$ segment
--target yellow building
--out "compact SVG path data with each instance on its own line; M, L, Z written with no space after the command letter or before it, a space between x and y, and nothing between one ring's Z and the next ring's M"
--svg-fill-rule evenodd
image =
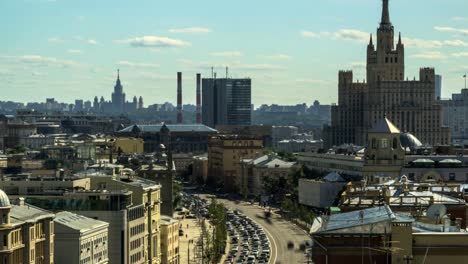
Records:
M144 151L144 140L140 138L124 137L117 137L119 138L115 138L113 144L115 151L119 151L119 148L122 153L130 154L133 153L143 153Z
M1 219L0 228L0 241L3 246L0 250L0 259L1 263L10 264L24 264L28 263L45 264L50 264L54 263L54 221L53 223L54 214L30 205L25 205L23 199L18 200L18 205L11 205L8 196L0 189L0 211Z
M140 238L139 237L131 238L130 245L130 257L131 259L133 254L135 258L139 256L141 248L145 248L144 252L150 264L156 264L160 263L160 256L161 252L160 243L160 231L159 227L161 222L160 208L161 204L161 185L158 184L152 181L139 178L133 178L127 181L122 181L114 179L111 177L91 177L91 189L102 190L128 190L132 192L132 201L133 205L140 205L144 206L142 213L144 214L144 221L140 223L138 222L133 223L129 228L131 234L136 232L146 234ZM144 230L144 232L137 232L139 230ZM134 212L138 214L139 212ZM129 213L131 218L131 213Z
M171 217L162 215L161 220L161 264L179 264L179 236L178 232L179 226L179 222Z
M208 181L217 184L222 185L226 191L242 191L241 159L252 159L262 154L263 150L263 143L262 139L250 136L232 135L221 135L210 138L208 149Z

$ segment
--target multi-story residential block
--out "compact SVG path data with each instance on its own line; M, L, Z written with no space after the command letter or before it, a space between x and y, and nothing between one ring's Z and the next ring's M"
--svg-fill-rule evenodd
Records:
M435 72L433 68L421 68L419 72L419 81L405 79L405 68L404 45L400 35L395 48L394 27L390 21L388 0L384 0L380 25L377 32L376 48L371 35L367 50L367 82L353 82L353 71L340 71L338 83L338 105L332 106L332 119L331 126L325 127L324 134L325 147L349 143L364 145L367 141L367 131L380 119L386 114L402 131L410 132L426 143L433 145L450 144L450 129L443 125L442 106L436 101L435 90Z
M25 203L23 199L18 199L16 204L11 204L9 199L5 192L0 189L0 214L2 220L0 226L0 239L3 246L0 251L0 260L4 263L24 264L28 263L50 264L54 264L54 214Z
M263 148L262 139L250 136L232 135L222 135L210 138L208 152L208 181L222 186L227 191L241 191L241 185L242 181L241 174L241 164L243 159L253 159L262 154Z
M179 243L179 222L176 220L168 216L162 215L161 218L161 264L179 264L179 250L180 252Z
M55 259L56 263L60 263L81 264L85 263L92 264L105 264L109 263L108 252L108 229L109 223L64 211L56 214L54 221L55 241Z

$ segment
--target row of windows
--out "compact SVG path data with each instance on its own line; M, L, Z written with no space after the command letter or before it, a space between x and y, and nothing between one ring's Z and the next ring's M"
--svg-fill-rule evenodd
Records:
M142 258L142 253L140 252L138 252L130 256L130 263L138 263Z
M144 224L140 224L130 228L130 236L132 236L145 232L145 224L143 223Z

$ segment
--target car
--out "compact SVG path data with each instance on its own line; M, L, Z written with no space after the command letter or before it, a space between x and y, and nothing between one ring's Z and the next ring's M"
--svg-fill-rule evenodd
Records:
M179 229L178 233L179 231L179 236L183 236L184 234L184 233L183 229Z
M294 243L292 241L288 241L287 246L288 249L293 249L294 247Z

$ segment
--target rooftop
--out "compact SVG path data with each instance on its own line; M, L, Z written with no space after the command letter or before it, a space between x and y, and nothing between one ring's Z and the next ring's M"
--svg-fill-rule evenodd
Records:
M60 212L56 214L56 218L54 220L56 223L61 224L70 228L81 232L81 233L97 228L110 225L106 222L105 222L90 218L80 215L65 211L64 212Z
M166 124L166 127L172 132L206 132L217 133L217 130L214 129L202 124ZM159 133L161 129L163 126L163 124L149 125L141 125L136 124L129 126L117 132L122 133L130 133L134 131L136 129L144 133Z
M54 214L45 210L39 208L28 204L24 204L26 205L13 205L10 212L11 220L13 224L18 223L23 223L36 222L43 219L48 218L53 218Z
M373 128L368 131L371 133L380 133L395 134L399 134L401 133L399 129L386 117L383 117L385 118L379 120L373 127Z

